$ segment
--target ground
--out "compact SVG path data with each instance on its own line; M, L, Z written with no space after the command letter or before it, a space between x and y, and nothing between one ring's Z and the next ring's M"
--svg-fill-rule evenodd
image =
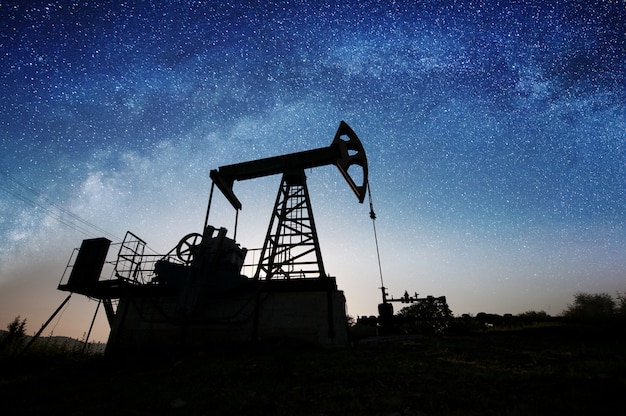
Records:
M114 414L145 415L244 415L248 414L305 415L546 415L606 414L623 407L623 393L626 389L626 337L621 333L565 326L542 327L435 336L422 335L362 338L351 348L333 350L306 348L288 343L159 357L107 358L100 356L87 357L68 354L51 356L27 354L19 359L3 356L0 377L0 395L3 405L14 409L11 414L107 415Z

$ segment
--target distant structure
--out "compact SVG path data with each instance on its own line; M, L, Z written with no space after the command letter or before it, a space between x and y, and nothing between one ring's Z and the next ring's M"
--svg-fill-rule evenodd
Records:
M187 234L165 255L146 254L146 242L129 231L119 246L115 260L107 261L112 243L104 238L86 239L72 257L57 289L101 300L111 329L107 345L107 354L185 349L210 348L214 346L289 339L316 345L343 346L348 344L344 293L338 289L335 278L328 276L325 271L306 182L305 169L335 164L361 203L365 200L368 183L367 158L362 144L352 129L342 120L330 147L311 150L220 167L210 172L212 184L203 232ZM241 273L248 250L227 235L227 229L207 225L215 184L232 205L237 213L243 206L233 192L233 182L282 173L282 178L254 275L249 277ZM104 265L111 263L113 270L110 278L102 277ZM358 185L351 174L355 169L361 173Z
M445 296L436 297L430 296L420 298L416 292L412 297L407 290L400 298L389 297L386 287L382 286L381 288L382 296L382 302L378 306L379 315L377 321L378 331L380 335L389 335L396 332L396 326L394 314L393 302L396 302L410 304L417 303L428 304L432 313L439 310L447 310L447 302Z

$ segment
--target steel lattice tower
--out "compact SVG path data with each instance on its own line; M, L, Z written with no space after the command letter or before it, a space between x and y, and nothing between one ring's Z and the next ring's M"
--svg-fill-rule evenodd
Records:
M283 174L281 183L276 200L256 273L254 279L296 279L325 278L326 276L323 263L304 171L300 170Z

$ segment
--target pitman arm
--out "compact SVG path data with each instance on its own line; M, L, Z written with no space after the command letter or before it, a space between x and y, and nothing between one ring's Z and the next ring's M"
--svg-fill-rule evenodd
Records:
M242 205L233 192L233 185L235 180L243 180L300 170L332 164L336 165L356 195L360 203L364 201L367 189L368 177L367 158L363 147L356 133L342 120L333 141L329 147L288 154L219 167L218 169L209 171L211 178L235 209L241 209ZM347 170L354 165L360 166L363 170L363 184L357 185ZM347 136L347 140L343 140L343 136Z

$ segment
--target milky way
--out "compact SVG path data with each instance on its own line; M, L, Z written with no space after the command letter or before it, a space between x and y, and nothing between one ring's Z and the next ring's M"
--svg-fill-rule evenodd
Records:
M158 250L168 251L182 236L202 226L210 185L209 170L227 164L329 145L340 120L346 120L361 138L369 158L371 190L376 211L384 282L396 295L405 291L447 296L453 313L547 311L557 315L578 291L615 293L626 289L626 5L620 1L584 2L428 2L420 5L407 2L243 2L217 6L209 2L49 2L0 2L0 143L0 324L21 313L35 324L55 308L61 293L54 291L71 251L84 238L104 235L118 240L131 228ZM335 169L307 171L325 262L347 296L350 314L375 314L380 282L368 206L360 206ZM261 245L278 182L270 178L237 185L244 205L238 239L251 247ZM232 229L232 214L224 204L213 219Z

